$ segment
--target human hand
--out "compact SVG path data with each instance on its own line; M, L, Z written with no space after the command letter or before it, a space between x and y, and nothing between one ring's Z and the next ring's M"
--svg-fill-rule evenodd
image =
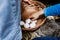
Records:
M45 11L41 10L37 12L32 14L32 15L29 16L29 18L33 20L38 19L41 15L42 17L44 12Z

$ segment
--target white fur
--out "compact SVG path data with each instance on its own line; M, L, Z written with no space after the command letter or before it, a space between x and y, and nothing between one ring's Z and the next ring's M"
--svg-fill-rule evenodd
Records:
M31 21L33 20L27 19L26 19L24 24L24 21L20 21L20 25L22 25L26 28L34 28L36 25L37 20Z
M25 23L24 26L25 28L29 28L29 24L27 23Z
M26 19L25 21L26 23L30 23L32 21L30 19Z
M53 16L50 16L46 17L50 20L55 18Z
M34 28L36 25L35 21L34 23L33 21L30 25L30 28Z
M20 25L24 25L25 23L22 21L20 21Z

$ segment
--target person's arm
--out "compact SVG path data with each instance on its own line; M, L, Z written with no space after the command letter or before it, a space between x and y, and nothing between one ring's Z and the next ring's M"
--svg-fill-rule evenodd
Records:
M36 13L35 13L30 16L29 17L29 18L33 18L34 20L38 18L39 17L44 15L45 16L56 16L60 15L60 4L57 4L55 5L42 9Z
M60 15L60 4L56 4L56 5L48 7L43 9L44 11L44 15L47 16L55 16Z

